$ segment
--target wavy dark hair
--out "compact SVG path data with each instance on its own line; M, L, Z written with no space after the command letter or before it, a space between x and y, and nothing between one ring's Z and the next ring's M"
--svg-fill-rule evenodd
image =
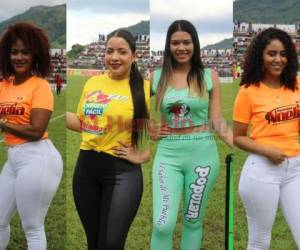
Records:
M297 84L297 79L296 81L298 67L298 63L296 50L293 42L291 38L285 31L275 28L268 28L255 36L246 51L245 57L244 68L243 66L244 71L242 75L241 81L240 85L245 85L246 88L252 84L259 85L260 81L262 81L264 77L263 62L263 52L266 47L272 40L276 39L280 41L284 46L287 59L287 63L281 75L281 80L283 85L290 90L295 91Z
M137 146L142 139L145 132L146 134L148 121L149 116L146 104L146 101L144 89L144 81L142 76L139 71L137 63L133 62L131 66L129 81L130 88L133 102L134 110L131 141L132 145ZM108 35L107 42L113 37L119 37L124 39L128 43L129 47L134 55L136 51L136 42L134 36L128 31L124 29L119 29L114 31Z
M173 57L170 50L171 38L172 34L178 31L183 31L189 33L193 42L194 50L191 60L191 68L187 76L187 81L189 88L193 88L200 91L199 92L201 96L204 91L203 77L204 73L204 66L201 60L200 42L198 36L196 29L193 24L186 20L175 20L169 27L167 33L164 52L163 62L161 76L158 85L156 96L156 102L155 104L156 110L160 107L163 97L167 88L167 84L170 78L174 68L178 65L177 61Z
M29 51L32 56L32 65L31 67L32 73L42 77L46 77L50 71L51 67L50 58L50 47L48 39L43 30L31 23L27 22L17 22L17 23L10 25L2 36L0 43L0 71L2 72L3 78L7 78L14 74L14 70L11 64L10 59L10 54L12 45L19 39L24 43L24 45Z

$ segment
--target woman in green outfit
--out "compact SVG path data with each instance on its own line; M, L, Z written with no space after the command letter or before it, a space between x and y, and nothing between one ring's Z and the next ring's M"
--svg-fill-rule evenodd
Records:
M202 227L204 212L209 196L217 177L219 168L219 158L215 141L210 131L211 127L228 145L232 146L232 131L227 126L221 111L220 85L217 73L209 69L204 68L200 56L200 47L196 29L191 23L185 20L177 20L168 28L162 69L153 72L151 92L156 95L156 109L160 109L162 122L163 124L160 129L152 134L152 138L159 140L153 168L153 228L151 244L151 250L172 250L172 237L176 222L182 190L184 195L183 208L183 235L181 243L181 250L199 250L202 238Z

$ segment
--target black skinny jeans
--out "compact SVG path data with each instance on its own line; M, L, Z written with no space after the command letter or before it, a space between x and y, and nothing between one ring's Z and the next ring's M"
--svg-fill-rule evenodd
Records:
M77 162L73 178L73 193L76 206L80 218L86 233L89 250L123 250L129 229L138 209L141 199L143 188L142 174L140 166L102 152L100 153L90 150L81 150Z

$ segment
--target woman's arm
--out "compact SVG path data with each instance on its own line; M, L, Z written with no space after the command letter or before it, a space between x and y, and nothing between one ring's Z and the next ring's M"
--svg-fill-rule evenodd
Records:
M149 137L153 140L158 140L162 138L166 137L171 134L170 127L166 124L162 115L161 114L161 118L160 122L157 121L153 119L152 120L151 119L148 127L148 131Z
M67 128L76 132L81 132L81 122L75 113L70 112L66 112L66 124Z
M220 82L218 76L216 72L212 70L212 75L213 87L211 92L210 95L209 115L211 127L212 127L225 143L231 147L233 146L233 136L231 128L228 126L226 121L223 116L221 109L221 99L220 86Z
M140 150L137 149L133 147L129 144L119 141L120 145L119 147L114 147L113 149L115 154L120 158L127 160L132 163L137 164L141 164L146 162L150 160L151 153L150 149Z
M4 131L24 139L31 141L35 141L41 139L45 132L47 128L52 112L52 111L45 109L37 108L33 108L31 111L30 120L30 124L23 125L19 124L14 124L7 122L1 124L1 129Z
M279 164L287 157L282 150L275 147L267 146L259 144L254 141L247 136L248 124L243 123L234 121L233 124L233 141L236 146L248 152L261 155L266 157L275 164Z

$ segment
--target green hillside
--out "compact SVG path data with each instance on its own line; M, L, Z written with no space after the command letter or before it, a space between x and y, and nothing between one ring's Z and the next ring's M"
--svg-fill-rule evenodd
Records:
M233 20L238 21L257 23L294 24L300 20L300 0L262 0L264 1L258 0L236 0L233 4Z
M149 26L149 21L142 21L134 25L130 26L125 29L129 30L131 33L136 34L134 33L144 34L148 34L150 33L149 28L150 24Z
M4 31L9 24L14 23L18 21L29 21L34 23L43 29L47 34L52 48L66 48L66 4L62 5L52 6L51 7L45 6L38 6L32 7L23 13L15 16L11 18L0 23L0 34Z
M232 47L233 42L233 38L228 38L226 39L225 39L215 44L208 45L202 48L205 49L231 49Z

